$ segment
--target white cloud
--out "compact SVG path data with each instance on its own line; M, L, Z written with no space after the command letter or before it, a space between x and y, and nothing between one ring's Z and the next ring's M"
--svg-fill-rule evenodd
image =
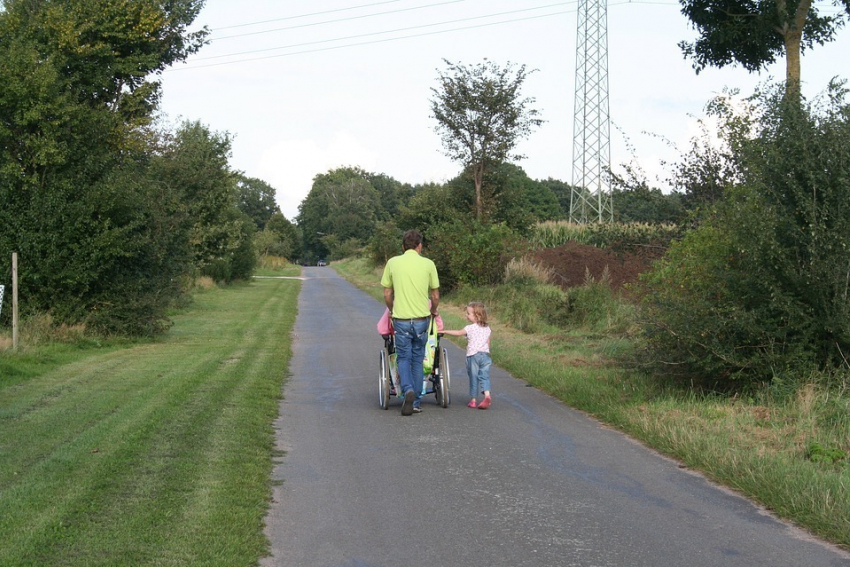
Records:
M324 144L314 139L289 139L280 141L261 152L256 176L270 183L277 191L277 202L286 218L292 220L298 213L298 206L309 193L315 176L339 167L356 166L369 171L374 168L377 158L377 153L368 148L349 132L344 130L335 132Z

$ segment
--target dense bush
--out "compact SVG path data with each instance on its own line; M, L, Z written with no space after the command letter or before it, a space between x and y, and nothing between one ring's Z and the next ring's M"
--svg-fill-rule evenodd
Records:
M370 260L374 266L383 266L392 257L401 253L403 232L392 222L387 222L377 226L374 233L367 246L367 253Z
M496 284L502 281L506 266L511 259L518 256L524 245L522 240L509 228L501 224L487 224L469 221L454 221L432 226L426 235L427 247L427 255L436 263L440 276L441 288L449 290L459 285L471 285L476 286Z
M764 380L846 365L850 346L850 167L850 109L844 102L844 90L834 87L826 100L799 104L776 93L760 94L743 113L734 113L728 105L717 105L725 139L735 159L740 184L728 190L712 216L672 248L663 262L646 278L647 340L654 358L668 363L664 368L711 380L720 379Z

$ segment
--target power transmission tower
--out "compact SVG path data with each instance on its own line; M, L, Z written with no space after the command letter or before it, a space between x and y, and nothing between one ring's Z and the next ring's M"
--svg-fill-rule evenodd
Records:
M579 0L576 66L576 85L574 115L573 176L570 204L570 221L584 223L597 221L604 222L613 220L613 206L610 188L610 126L608 84L607 23L607 0Z

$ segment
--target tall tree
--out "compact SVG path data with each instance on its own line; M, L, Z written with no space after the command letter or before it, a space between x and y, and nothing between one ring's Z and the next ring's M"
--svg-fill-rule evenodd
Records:
M276 191L271 185L260 179L248 177L240 173L236 175L237 199L237 207L251 218L259 231L263 231L266 225L274 214L281 214L275 199Z
M379 194L369 181L370 174L359 168L343 167L315 176L310 192L299 206L298 224L303 232L303 244L307 261L334 253L334 245L353 239L364 243L372 236L381 207Z
M294 262L300 255L300 238L298 228L293 224L280 212L275 212L266 224L263 232L258 235L257 242L257 250L259 254L280 256Z
M430 102L433 116L437 121L436 131L440 134L446 155L470 171L475 184L477 220L481 220L484 215L482 187L487 172L510 159L519 160L525 156L513 153L518 142L529 135L532 129L542 123L537 110L530 107L536 100L530 97L522 98L521 89L530 72L523 64L519 68L509 62L504 68L486 59L481 63L471 66L456 64L444 59L448 70L439 72L439 87L431 89L434 95Z
M370 183L379 193L381 209L378 214L380 220L388 220L394 218L399 214L400 208L408 202L413 194L413 187L408 184L404 184L385 174L367 174L367 179Z
M567 218L569 215L572 186L566 182L550 177L544 180L540 180L540 182L547 186L552 193L556 196L560 207L562 216Z
M249 217L238 208L236 179L228 164L231 145L229 134L212 132L209 128L199 122L185 122L163 149L161 155L153 162L160 181L178 191L181 197L181 212L188 223L195 268L201 273L222 281L245 278L248 274L245 269L235 269L243 265L243 258L249 249L248 242L252 237L255 228ZM246 219L251 226L246 226Z
M807 49L832 41L837 29L843 25L850 11L850 0L833 0L834 5L844 10L836 14L823 14L811 0L680 0L683 13L698 31L699 37L692 42L682 41L679 45L686 57L692 59L694 68L698 72L708 66L723 67L736 62L749 71L758 71L784 54L786 58L786 93L799 95L801 75L801 54Z
M74 0L3 0L0 9L0 207L0 250L17 250L25 260L20 283L30 311L50 311L58 322L89 322L113 332L151 333L164 328L164 308L183 267L180 249L181 235L168 218L173 196L147 175L151 136L141 127L149 123L158 100L158 82L152 77L200 48L205 32L187 33L202 4L202 0Z

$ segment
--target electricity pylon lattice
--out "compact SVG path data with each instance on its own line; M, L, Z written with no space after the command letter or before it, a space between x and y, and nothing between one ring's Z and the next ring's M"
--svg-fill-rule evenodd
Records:
M578 10L578 22L576 68L576 85L574 115L573 176L570 205L570 221L584 223L613 221L613 207L610 186L610 124L608 86L607 21L607 0L580 0Z

